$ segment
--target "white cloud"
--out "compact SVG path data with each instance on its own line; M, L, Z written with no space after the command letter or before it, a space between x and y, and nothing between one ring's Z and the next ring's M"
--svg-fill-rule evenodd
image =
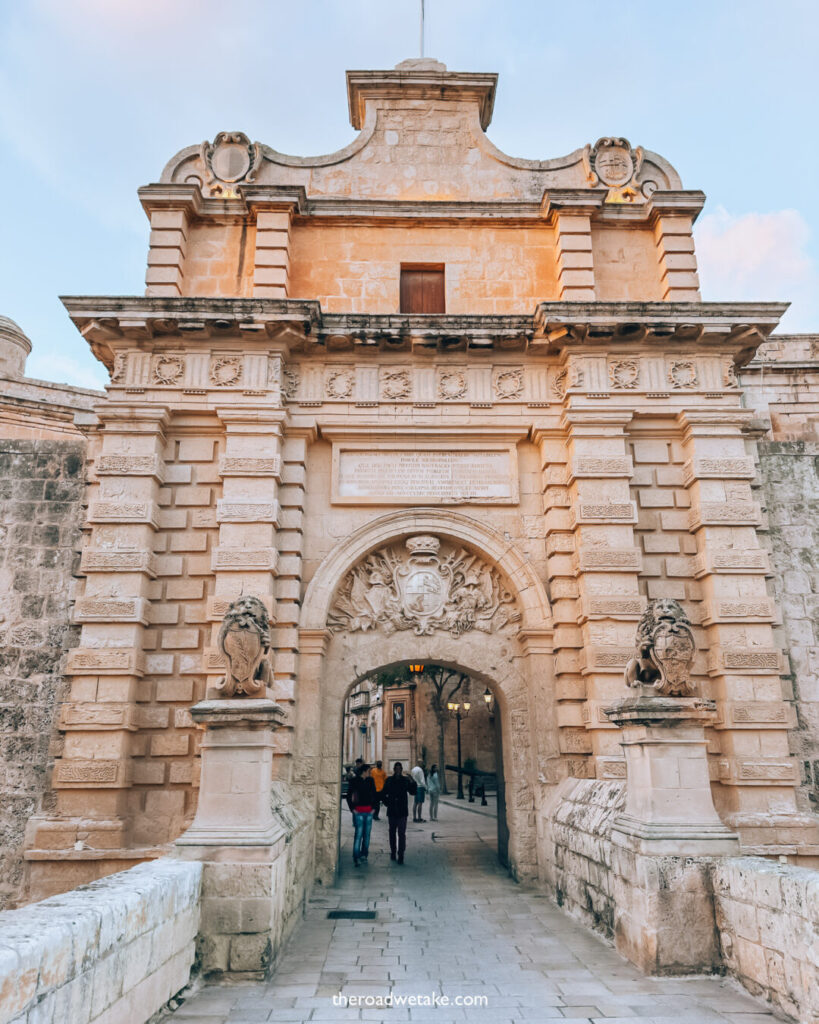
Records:
M734 215L720 206L715 212L702 217L695 228L698 263L703 296L705 300L790 301L792 305L783 322L782 331L819 331L819 269L808 250L811 232L807 222L797 210L789 209L769 212Z

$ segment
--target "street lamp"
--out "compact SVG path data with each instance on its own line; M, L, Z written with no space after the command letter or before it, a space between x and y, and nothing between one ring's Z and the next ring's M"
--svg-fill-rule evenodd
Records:
M483 694L483 698L491 720L494 715L495 698L487 686Z
M464 701L462 705L458 702L449 701L447 706L450 716L455 718L457 725L457 752L458 774L458 788L457 799L462 800L464 799L462 776L461 733L461 723L462 719L468 717L471 706L470 702ZM460 710L463 706L463 712Z

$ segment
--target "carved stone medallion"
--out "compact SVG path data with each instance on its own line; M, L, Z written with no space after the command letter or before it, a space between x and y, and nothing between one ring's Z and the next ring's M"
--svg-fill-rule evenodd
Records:
M668 381L672 388L677 389L684 389L696 387L698 379L696 365L692 360L677 360L671 362L668 371Z
M640 365L638 359L626 359L613 362L609 364L609 377L612 388L619 389L636 389L639 383L640 369Z
M220 196L224 198L235 198L239 195L234 186L241 181L248 183L253 181L262 159L262 152L260 144L256 142L252 143L244 133L239 132L229 133L221 132L215 138L213 143L203 142L201 149L201 157L205 167L207 177L206 181L211 195Z
M498 399L512 399L521 396L523 389L523 371L520 369L512 369L498 372L495 378L494 384L495 388L495 394Z
M328 617L328 626L334 632L381 630L386 633L410 629L417 635L429 635L437 630L446 631L456 637L475 629L487 632L497 631L520 619L513 595L506 587L498 570L465 549L442 544L439 538L429 535L410 537L405 544L406 554L389 546L372 553L349 572L340 587Z
M637 180L643 161L643 151L641 147L633 149L627 139L615 137L603 137L596 142L594 146L587 145L584 150L583 159L588 180L591 188L602 184L610 190L605 202L638 202L643 200L650 192L638 185Z
M177 383L182 377L184 370L184 362L182 357L163 355L157 358L153 368L153 374L154 382L161 385L171 385Z

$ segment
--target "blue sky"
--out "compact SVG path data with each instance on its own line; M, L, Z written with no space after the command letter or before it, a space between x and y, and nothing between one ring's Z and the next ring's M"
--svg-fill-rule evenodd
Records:
M28 375L100 387L106 378L56 299L59 294L142 294L149 227L137 200L136 187L157 179L166 161L178 150L225 130L239 130L286 153L317 154L340 148L355 135L346 118L345 69L387 67L417 53L419 0L16 0L0 0L0 171L4 201L0 253L0 312L17 320L34 342ZM496 145L514 155L540 159L561 155L603 135L619 135L662 154L679 169L686 187L704 189L709 199L696 231L704 299L791 299L783 330L819 332L819 215L814 197L819 166L816 106L819 92L819 5L797 0L727 2L548 2L537 0L427 0L427 52L455 70L493 70L501 73L494 118L488 134Z

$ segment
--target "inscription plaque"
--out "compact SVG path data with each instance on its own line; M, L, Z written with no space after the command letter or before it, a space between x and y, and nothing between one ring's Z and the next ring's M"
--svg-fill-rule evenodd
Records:
M516 504L518 500L516 452L514 447L449 450L416 448L383 448L378 450L335 446L333 456L333 502L341 504L400 504L413 503L429 505L480 504Z

